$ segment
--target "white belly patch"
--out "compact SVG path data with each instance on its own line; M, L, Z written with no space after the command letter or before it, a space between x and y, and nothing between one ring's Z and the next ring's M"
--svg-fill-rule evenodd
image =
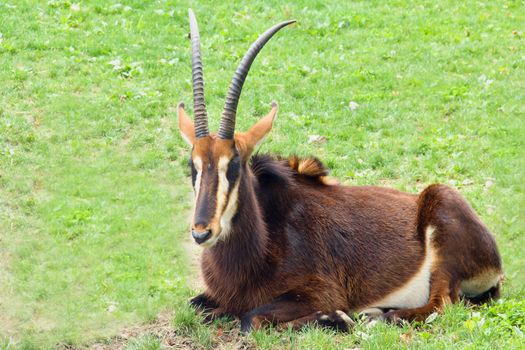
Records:
M430 280L433 262L435 261L433 248L431 242L431 238L435 228L431 226L428 226L425 232L426 236L426 250L424 260L418 272L411 277L406 283L399 288L378 301L367 307L368 308L391 308L404 309L420 307L428 303L430 287Z

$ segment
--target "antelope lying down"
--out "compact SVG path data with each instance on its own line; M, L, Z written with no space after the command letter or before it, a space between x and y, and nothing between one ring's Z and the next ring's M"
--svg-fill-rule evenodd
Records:
M300 159L293 157L286 159L264 155L251 156L254 148L270 132L278 106L273 102L270 113L244 133L234 133L237 106L243 85L251 65L259 51L276 32L295 21L283 22L270 28L254 42L237 68L229 89L218 133L209 133L204 95L199 33L195 17L191 9L189 13L192 44L192 65L195 124L189 119L181 103L178 108L179 127L184 138L192 147L189 161L196 200L191 233L196 243L204 247L201 265L207 290L191 300L191 304L211 317L229 315L241 318L241 330L246 331L270 323L280 326L297 328L308 323L315 323L337 329L346 329L349 322L348 312L380 312L382 318L390 321L407 320L421 320L448 304L456 302L462 297L473 303L480 303L498 296L502 275L501 261L494 238L459 193L445 185L431 185L417 196L392 189L369 186L342 186L327 178L327 169L315 158Z

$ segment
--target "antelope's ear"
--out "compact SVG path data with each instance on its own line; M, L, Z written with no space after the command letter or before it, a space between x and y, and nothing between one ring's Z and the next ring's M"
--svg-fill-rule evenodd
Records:
M194 125L193 121L189 118L184 109L184 103L179 103L177 110L178 112L178 119L179 129L181 134L184 139L188 144L193 145L195 140L195 132Z
M272 102L272 106L271 110L268 115L267 115L261 119L246 132L246 142L251 152L265 137L272 129L273 122L277 114L278 106L276 102Z

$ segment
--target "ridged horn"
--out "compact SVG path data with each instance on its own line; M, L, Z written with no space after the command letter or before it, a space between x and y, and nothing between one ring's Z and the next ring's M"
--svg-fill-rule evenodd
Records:
M190 32L192 47L192 77L193 91L194 107L195 129L195 136L198 138L207 136L209 134L207 113L204 96L204 86L203 71L200 48L200 36L197 21L192 9L188 9L189 14Z
M257 55L264 46L272 37L277 32L284 27L297 21L294 20L290 20L275 25L262 34L250 47L237 68L231 82L225 104L218 134L219 138L224 139L233 139L234 135L236 114L239 100L243 85L247 76L251 66Z

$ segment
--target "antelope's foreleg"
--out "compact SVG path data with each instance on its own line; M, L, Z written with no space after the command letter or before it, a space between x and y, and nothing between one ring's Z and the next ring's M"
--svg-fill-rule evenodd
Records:
M218 303L217 303L204 293L203 293L191 299L190 300L190 305L196 309L197 311L201 312L204 317L204 322L208 323L219 317L230 316L220 307Z
M258 307L247 313L241 318L241 332L245 333L253 329L257 329L269 324L279 324L283 322L288 322L308 315L313 313L312 306L306 301L285 297L281 297L268 304Z
M196 310L204 312L210 312L214 309L219 307L219 305L208 296L204 293L202 293L197 296L189 300L191 306L195 308Z
M411 321L424 321L432 312L442 312L444 306L450 304L458 299L458 289L449 287L451 286L450 280L445 273L434 272L431 279L431 284L429 301L426 305L417 308L396 310L390 311L384 314L381 318L393 323L398 323L402 320Z
M269 324L277 325L281 329L290 327L298 329L308 324L315 324L341 331L348 331L349 326L354 322L343 312L338 310L330 313L315 311L315 306L303 299L285 296L275 300L273 302L254 309L246 314L241 319L241 332L247 332L253 329L257 329Z
M303 327L309 325L317 325L322 327L331 329L336 331L347 332L349 331L350 327L354 325L355 323L347 314L340 310L336 310L336 311L328 313L318 311L303 317L287 322L280 323L278 329L284 329L291 328L295 330L298 330Z

